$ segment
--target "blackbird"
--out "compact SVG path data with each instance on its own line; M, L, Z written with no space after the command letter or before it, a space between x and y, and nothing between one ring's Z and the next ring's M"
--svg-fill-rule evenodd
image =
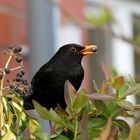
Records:
M77 90L78 90L82 82L84 76L84 72L83 68L81 64L81 61L84 55L93 54L95 54L97 46L93 45L83 46L76 44L69 44L62 46L57 52L50 60L50 61L43 65L37 72L32 79L31 84L31 86L29 92L30 94L24 98L24 107L26 110L30 109L34 109L33 105L32 100L35 100L43 106L47 108L47 109L54 108L59 104L61 107L65 109L66 105L64 98L64 84L66 80L69 80L75 88Z

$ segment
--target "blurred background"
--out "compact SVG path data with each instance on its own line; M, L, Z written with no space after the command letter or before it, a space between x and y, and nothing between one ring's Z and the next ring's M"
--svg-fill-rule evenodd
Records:
M11 45L21 45L23 48L23 54L24 64L26 73L26 77L30 83L32 77L39 68L51 58L58 49L61 46L68 43L77 43L85 45L90 44L95 44L99 46L97 55L86 56L82 62L86 73L82 86L88 90L88 92L93 92L93 80L95 80L98 86L101 86L102 81L105 79L101 64L105 64L114 69L121 75L127 76L130 75L135 78L138 83L140 80L140 61L139 63L140 55L140 0L68 0L6 0L0 0L0 50L5 50ZM4 65L6 59L0 51L0 66ZM131 101L135 102L135 99L131 97ZM14 61L13 66L14 68Z
M83 63L86 73L83 85L90 93L92 90L92 81L95 80L100 87L101 82L105 79L102 71L101 64L104 63L113 68L120 74L127 75L125 76L131 75L138 81L140 81L140 69L139 65L140 51L140 4L139 0L77 0L79 1L71 0L72 1L63 0L0 0L0 50L4 50L11 45L21 45L23 48L24 63L26 74L27 79L30 81L31 78L41 65L47 62L58 49L61 46L67 43L77 43L85 45L88 44L95 44L99 46L98 54L88 57L84 57ZM5 63L3 56L0 56L1 66Z

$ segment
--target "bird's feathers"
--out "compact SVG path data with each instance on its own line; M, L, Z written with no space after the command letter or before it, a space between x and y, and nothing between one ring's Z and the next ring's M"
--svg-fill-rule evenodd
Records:
M83 56L80 52L84 47L80 45L74 44L67 44L60 48L56 54L52 57L50 61L42 66L38 71L33 78L31 82L31 86L30 91L32 91L29 97L24 98L24 105L25 109L33 109L32 99L33 101L33 99L40 103L43 106L49 109L49 108L53 108L57 106L57 104L61 104L59 105L63 108L67 107L64 99L64 84L66 80L69 80L75 88L77 90L78 90L82 82L84 76L84 72L82 67L81 62Z

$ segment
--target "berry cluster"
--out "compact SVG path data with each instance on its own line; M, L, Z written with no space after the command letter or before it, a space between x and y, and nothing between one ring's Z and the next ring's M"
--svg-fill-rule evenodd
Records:
M18 46L16 48L10 47L11 52L14 53L16 61L19 63L23 62L22 61L22 57L20 56L22 49L22 47Z
M23 61L21 55L22 49L23 48L19 46L15 47L11 46L13 47L9 47L9 50L5 52L5 53L10 56L9 57L4 67L5 68L0 68L0 84L1 88L0 93L2 94L6 92L7 93L11 92L15 92L20 95L23 96L25 94L27 94L28 90L28 83L26 79L24 79L24 75L25 73L23 69ZM5 76L7 77L12 72L17 72L15 73L16 77L12 80L6 79L8 83L8 86L4 87ZM9 64L12 59L15 59L19 66L18 66L14 68L10 68L9 65Z

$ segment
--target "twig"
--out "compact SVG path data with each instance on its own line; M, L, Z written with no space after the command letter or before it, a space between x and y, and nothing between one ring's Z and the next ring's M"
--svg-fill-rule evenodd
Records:
M5 73L6 74L4 70L3 75L3 77L1 81L0 90L0 97L2 96L2 92L4 91L2 91L5 77ZM4 68L7 68L12 58L12 55L10 55L6 63Z
M5 122L4 119L3 105L2 101L3 87L4 83L5 75L6 74L4 70L3 72L3 77L0 84L0 100L1 104L0 115L1 119L0 120L1 120L0 124L0 128L1 130ZM6 63L4 68L7 68L12 58L12 55L10 55ZM1 135L3 133L2 129L1 131Z
M74 136L74 140L76 139L78 132L78 115L77 113L75 119L76 117L76 123Z
M24 66L20 66L18 67L12 68L9 70L13 71L19 69L20 69Z

